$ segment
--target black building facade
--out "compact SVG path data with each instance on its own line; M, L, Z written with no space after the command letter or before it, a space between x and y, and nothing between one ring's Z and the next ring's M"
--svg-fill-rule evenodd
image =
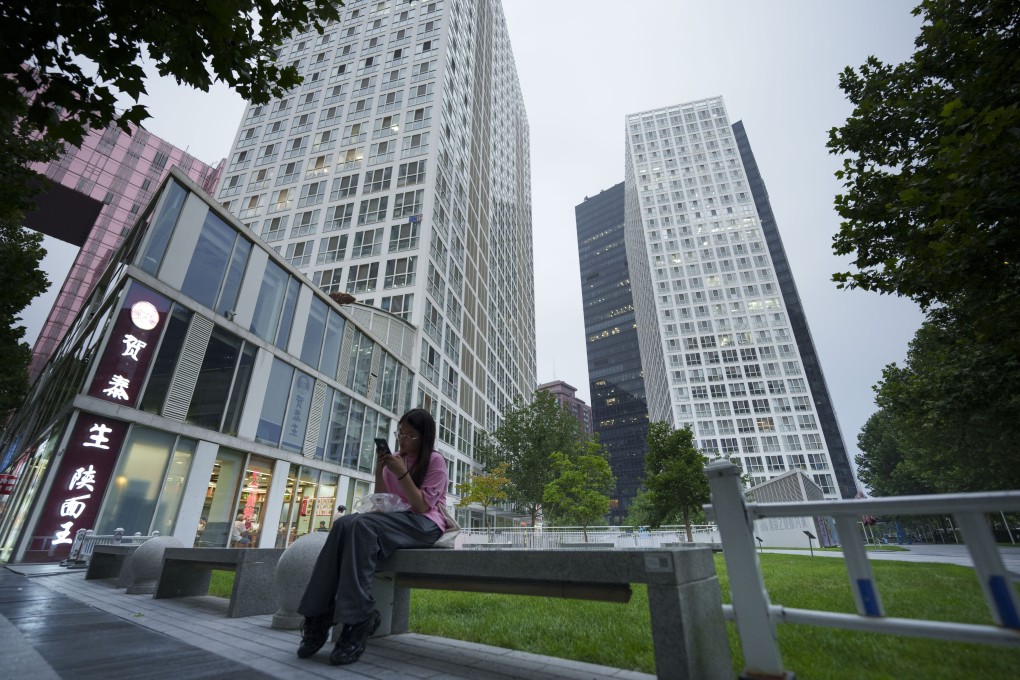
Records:
M611 466L617 481L616 497L611 501L610 521L613 525L625 523L630 504L637 493L643 480L648 414L624 239L624 182L586 199L575 208L592 412L595 432L609 453Z
M805 376L814 399L822 434L829 452L840 496L845 499L854 499L858 490L818 357L803 308L764 183L760 173L742 121L737 121L732 126L738 149L776 274L776 278L787 309L790 325L799 348Z

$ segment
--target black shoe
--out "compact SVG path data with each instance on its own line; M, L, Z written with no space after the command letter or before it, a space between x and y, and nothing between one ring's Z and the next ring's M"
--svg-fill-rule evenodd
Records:
M328 638L332 623L331 617L325 616L317 617L306 617L301 627L302 637L300 645L297 652L299 658L307 658L315 654L324 645Z
M330 664L335 665L344 665L356 662L364 652L369 637L374 634L381 624L381 615L374 609L369 618L362 622L345 627L330 657Z

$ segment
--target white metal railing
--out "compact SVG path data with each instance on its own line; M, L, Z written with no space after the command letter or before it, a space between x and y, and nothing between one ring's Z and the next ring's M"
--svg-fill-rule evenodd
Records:
M652 530L642 528L621 526L579 527L522 527L466 528L462 530L457 547L468 548L490 548L547 549L597 547L602 548L661 548L682 543L717 544L720 536L714 525L692 525L692 541L688 543L686 529L681 526L666 526Z
M746 663L742 677L785 677L776 636L775 623L795 623L957 641L1020 646L1020 603L985 515L989 513L1020 511L1020 491L914 496L874 499L771 503L748 503L740 482L740 469L727 461L717 460L706 466L713 503L705 506L706 514L717 522L731 591L732 605L723 605L726 616L736 622ZM951 514L963 536L996 626L886 617L862 540L855 526L860 515L906 515ZM764 584L754 543L753 528L756 519L780 517L834 517L858 614L850 614L790 608L771 604Z
M79 529L76 534L67 557L59 564L69 568L84 568L88 563L96 545L138 545L161 534L157 531L153 531L152 535L144 536L137 532L131 536L125 536L123 528L117 528L112 535L97 535L90 529Z

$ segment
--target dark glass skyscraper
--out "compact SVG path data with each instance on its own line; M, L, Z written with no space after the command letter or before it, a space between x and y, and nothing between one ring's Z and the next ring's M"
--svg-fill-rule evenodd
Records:
M622 524L643 477L648 414L624 239L624 183L621 182L576 206L575 211L581 277L587 352L594 430L609 453L611 466L617 479L617 492L611 503L610 520L612 524Z

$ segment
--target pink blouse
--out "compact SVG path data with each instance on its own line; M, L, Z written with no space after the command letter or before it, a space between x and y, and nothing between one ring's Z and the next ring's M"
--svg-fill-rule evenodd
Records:
M420 489L425 501L429 505L429 510L422 514L436 524L440 529L445 531L446 523L440 504L445 505L448 480L447 464L441 452L432 451L429 466ZM401 483L389 468L383 468L383 480L388 491L397 495L406 501L410 502L405 493ZM413 466L417 456L407 455L405 461L409 471Z

